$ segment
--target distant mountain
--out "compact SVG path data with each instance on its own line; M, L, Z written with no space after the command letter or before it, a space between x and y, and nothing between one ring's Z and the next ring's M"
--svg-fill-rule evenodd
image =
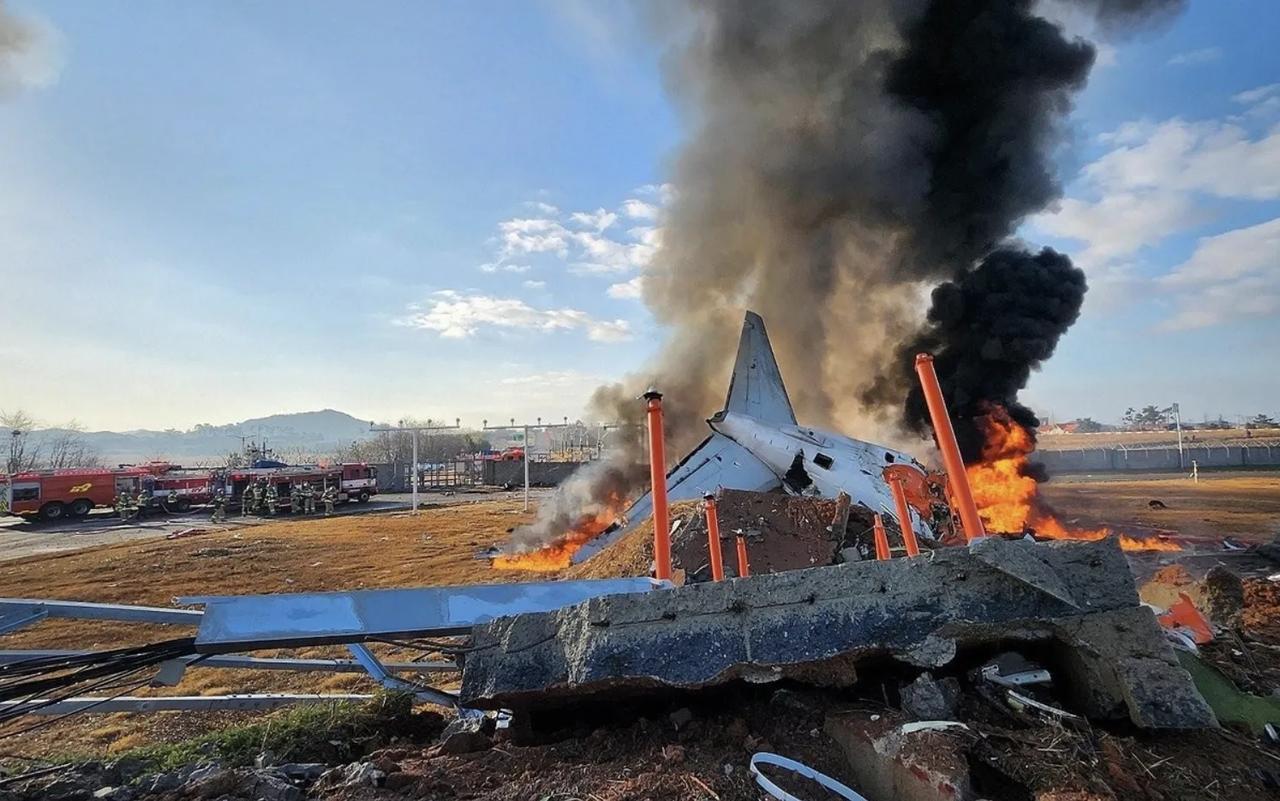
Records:
M155 459L190 465L220 461L229 453L241 451L244 440L263 442L285 460L329 456L340 447L370 436L370 422L336 410L326 410L279 414L222 425L201 424L188 431L166 430L103 431L83 432L79 435L88 446L99 453L104 464L135 463ZM45 444L66 432L60 428L31 431L31 445ZM7 437L8 430L0 427L0 438Z

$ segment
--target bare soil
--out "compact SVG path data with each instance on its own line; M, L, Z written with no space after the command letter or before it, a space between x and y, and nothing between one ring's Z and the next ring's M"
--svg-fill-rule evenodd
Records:
M1227 535L1251 542L1268 542L1280 532L1280 477L1237 473L1202 475L1198 483L1180 475L1136 480L1121 477L1099 480L1051 480L1041 486L1041 493L1069 524L1081 527L1112 526L1174 532L1186 536L1216 539Z

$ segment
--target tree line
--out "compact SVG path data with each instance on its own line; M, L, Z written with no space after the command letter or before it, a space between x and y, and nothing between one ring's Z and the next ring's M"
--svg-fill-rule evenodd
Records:
M1172 428L1177 424L1174 407L1161 407L1151 404L1139 408L1129 407L1121 417L1119 426L1110 426L1087 417L1075 420L1075 430L1080 433L1093 433L1111 430L1134 431L1152 431L1167 430ZM1196 422L1181 420L1181 427L1187 430L1220 430L1241 427L1247 429L1273 429L1280 428L1280 423L1269 415L1260 413L1245 419L1242 426L1230 422L1224 419Z
M83 468L101 466L101 455L84 439L82 426L73 420L60 426L42 427L35 418L23 409L10 412L0 410L0 428L8 441L4 472L10 474L39 469ZM37 428L43 429L36 435Z

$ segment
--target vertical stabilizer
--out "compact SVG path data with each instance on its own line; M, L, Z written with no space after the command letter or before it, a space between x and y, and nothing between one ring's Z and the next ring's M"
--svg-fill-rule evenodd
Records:
M748 310L746 314L724 411L752 416L762 421L780 425L785 424L796 425L796 420L768 336L763 319L757 314Z

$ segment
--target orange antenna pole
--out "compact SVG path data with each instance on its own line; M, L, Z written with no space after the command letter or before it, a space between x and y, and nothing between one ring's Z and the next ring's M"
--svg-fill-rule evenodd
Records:
M904 543L908 556L916 556L920 552L914 529L911 522L910 509L906 496L905 488L900 478L895 477L888 480L894 499L895 507Z
M665 467L665 450L663 421L662 394L655 389L651 388L643 397L647 402L647 411L650 452L651 492L653 509L655 576L661 580L671 580L670 526Z
M985 536L985 531L972 494L958 444L934 366L934 358L929 354L922 353L916 356L915 366L922 387L938 445L942 455L952 494L955 499L967 540L971 541Z
M874 537L876 556L877 560L888 560L891 556L887 535L881 515L877 513L874 518Z
M720 539L720 531L718 519L718 513L714 494L709 492L704 496L706 521L707 527L710 565L713 581L722 581L724 577L723 560Z
M738 575L743 578L748 577L750 573L745 537L740 534L736 536L736 546L738 565Z

